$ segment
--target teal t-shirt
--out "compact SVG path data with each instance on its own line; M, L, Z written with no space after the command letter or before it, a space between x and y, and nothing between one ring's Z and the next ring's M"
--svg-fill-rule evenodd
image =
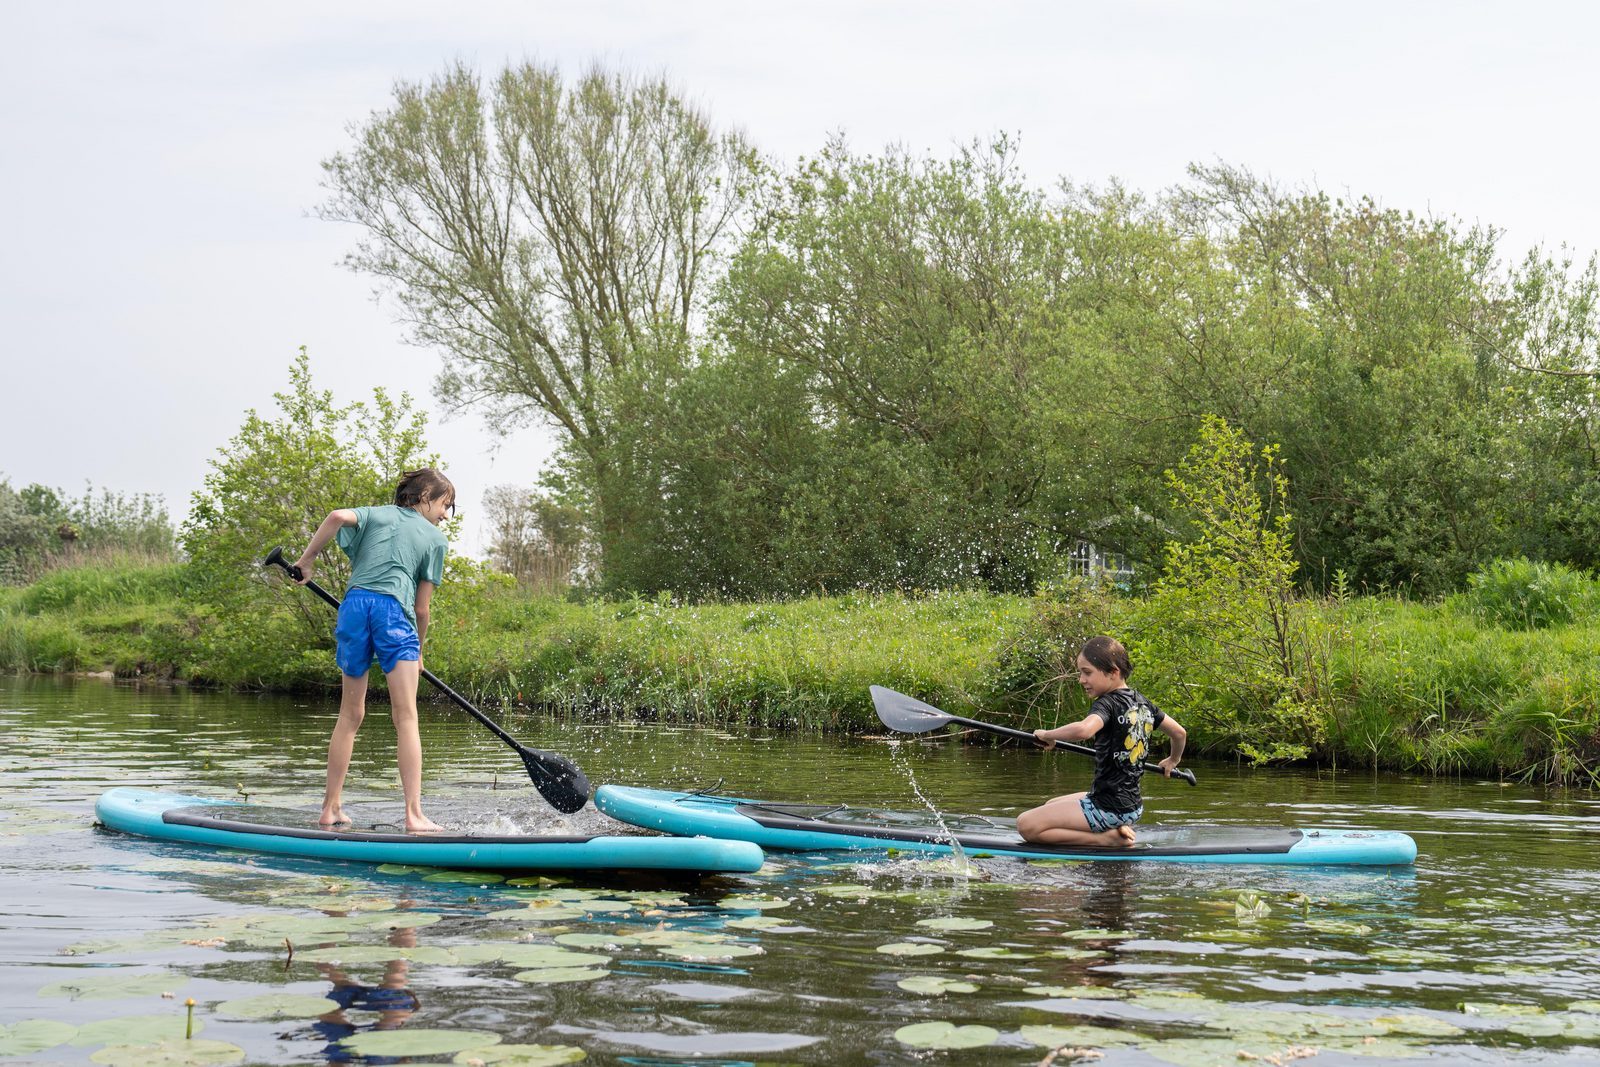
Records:
M357 525L341 527L336 541L353 562L349 586L394 596L415 625L415 604L417 585L424 580L437 585L441 582L448 543L443 533L414 509L395 505L354 508L358 518Z

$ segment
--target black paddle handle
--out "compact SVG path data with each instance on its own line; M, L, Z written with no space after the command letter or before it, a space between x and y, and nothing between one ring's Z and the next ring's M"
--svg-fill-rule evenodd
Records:
M1038 740L1034 733L952 715L948 715L950 721L971 727L987 730L996 734L1038 744ZM1067 749L1078 753L1092 756L1096 754L1094 748L1069 742L1056 741L1054 747ZM1182 779L1192 786L1197 785L1193 772L1185 769L1172 771L1171 777ZM1146 761L1141 764L1144 770L1164 774L1162 767L1157 763Z
M426 668L422 668L420 674L459 707L470 714L500 738L519 752L525 748L502 728ZM262 565L281 566L291 579L300 583L337 610L340 606L339 600L313 580L304 580L304 574L300 567L284 559L281 548L274 548Z

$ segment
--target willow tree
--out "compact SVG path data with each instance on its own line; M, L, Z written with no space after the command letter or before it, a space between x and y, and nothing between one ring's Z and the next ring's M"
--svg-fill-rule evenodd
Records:
M639 360L685 359L703 295L748 194L755 157L740 133L719 130L663 82L593 69L569 86L555 69L527 63L506 69L486 91L475 72L458 65L427 83L399 83L392 106L352 129L355 145L323 163L331 196L320 211L324 218L355 223L365 232L347 265L377 277L398 300L414 341L444 353L444 368L435 386L442 403L475 405L499 431L546 419L562 432L591 502L601 554L627 520L619 511L628 458L613 447L614 414L607 387Z

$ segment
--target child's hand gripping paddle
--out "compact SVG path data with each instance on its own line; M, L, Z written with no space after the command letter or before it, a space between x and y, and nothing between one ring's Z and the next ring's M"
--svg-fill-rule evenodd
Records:
M421 669L421 675L459 707L469 713L521 756L533 784L540 794L557 810L564 813L573 813L584 807L588 800L591 786L585 775L577 765L563 756L523 746L491 719L426 669ZM274 548L261 566L279 565L297 583L302 577L300 569L284 559L281 548ZM340 601L314 581L306 581L305 586L337 610Z
M908 733L924 733L952 723L1036 744L1037 740L1033 733L948 714L931 705L885 687L873 685L870 690L875 709L881 721L891 730ZM1087 746L1057 741L1055 747L1093 756L1094 749ZM1191 770L1175 770L1170 777L1183 779L1192 786L1198 784ZM1141 766L1148 771L1164 773L1159 764L1145 761Z

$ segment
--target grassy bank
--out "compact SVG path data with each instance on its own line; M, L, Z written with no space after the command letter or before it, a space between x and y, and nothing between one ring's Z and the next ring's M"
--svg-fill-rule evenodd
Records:
M1155 624L1135 599L1060 594L1039 599L956 592L921 596L851 594L780 603L673 606L667 599L580 603L530 597L493 581L441 586L426 662L436 674L482 699L569 711L737 721L842 730L880 730L866 692L871 683L908 691L951 710L1030 727L1082 712L1082 699L1063 675L1068 649L1082 635L1102 630L1131 637L1140 688L1186 722L1199 752L1234 756L1242 741L1276 728L1227 685L1227 659L1217 650L1204 670L1221 683L1196 689L1201 664L1137 658L1139 633ZM1595 784L1600 755L1600 622L1587 608L1562 624L1535 630L1505 629L1458 602L1419 604L1383 596L1303 602L1317 640L1318 700L1295 730L1319 763ZM337 683L327 646L330 614L303 592L283 590L284 610L242 630L188 600L185 567L107 565L56 571L29 588L0 590L0 669L45 672L108 671L228 687L314 690Z

